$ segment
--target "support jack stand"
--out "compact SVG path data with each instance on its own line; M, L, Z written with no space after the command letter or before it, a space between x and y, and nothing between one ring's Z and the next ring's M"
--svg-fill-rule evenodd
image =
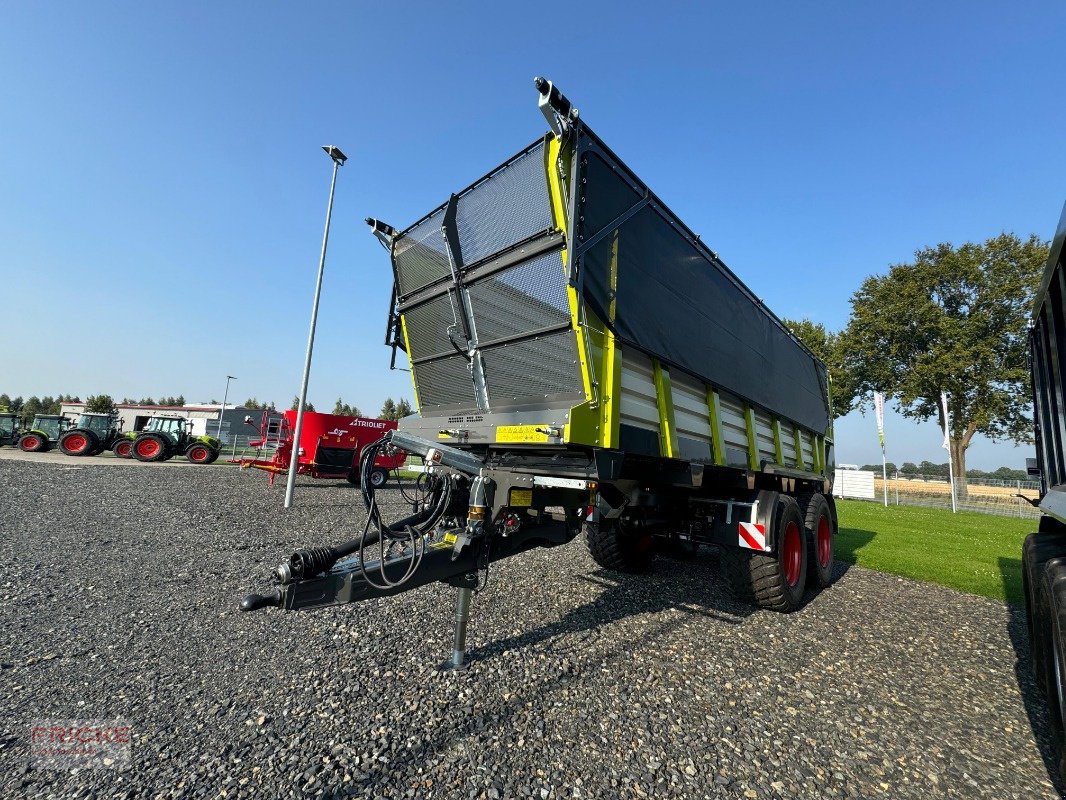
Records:
M461 584L458 588L452 658L439 666L440 671L462 671L469 667L469 663L466 659L466 635L469 618L472 595L472 589L466 580L460 579Z

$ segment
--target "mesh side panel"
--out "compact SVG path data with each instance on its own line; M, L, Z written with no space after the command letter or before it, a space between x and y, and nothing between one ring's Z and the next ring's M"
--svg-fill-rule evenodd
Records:
M553 222L544 165L544 146L542 142L458 198L456 222L464 265L472 264L538 232L552 227Z
M554 251L472 283L469 287L469 292L479 344L486 345L503 338L568 322L570 317L567 293L567 277L562 262L561 251Z
M407 333L410 346L412 359L421 359L436 355L454 352L448 337L448 327L455 325L456 339L461 345L463 341L462 328L457 324L451 301L451 294L445 294L433 300L404 312Z
M445 242L441 230L444 210L439 210L413 228L406 234L397 240L393 250L395 261L399 294L403 297L451 273Z
M583 388L575 333L571 330L556 334L517 342L485 350L483 354L490 404L525 399L541 399L547 395L582 392Z
M414 365L415 380L418 388L419 401L424 410L452 406L476 408L476 401L472 382L466 359L459 355Z

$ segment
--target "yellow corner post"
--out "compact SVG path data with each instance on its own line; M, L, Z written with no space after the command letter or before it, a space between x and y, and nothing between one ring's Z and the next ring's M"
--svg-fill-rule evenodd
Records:
M678 457L678 447L669 371L663 367L658 359L653 359L654 380L660 427L660 451L662 455L671 458Z

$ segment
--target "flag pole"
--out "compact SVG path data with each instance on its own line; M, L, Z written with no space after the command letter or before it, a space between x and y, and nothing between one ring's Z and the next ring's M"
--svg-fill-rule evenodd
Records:
M949 459L948 463L949 469L949 479L951 492L952 512L957 513L956 493L954 481L953 464L951 453L949 429L950 431L950 424L948 408L948 399L945 392L941 392L941 401L944 424L944 440L943 447L948 451Z
M888 508L887 477L887 469L884 428L884 394L880 392L874 392L874 398L878 428L879 440L882 452L882 464L883 494L884 506Z

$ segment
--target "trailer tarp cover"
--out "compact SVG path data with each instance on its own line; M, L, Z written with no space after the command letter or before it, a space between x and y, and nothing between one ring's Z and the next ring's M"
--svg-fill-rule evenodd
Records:
M585 128L579 150L581 207L578 226L579 244L579 271L585 299L621 340L815 431L826 431L829 421L828 392L822 367L715 257Z

